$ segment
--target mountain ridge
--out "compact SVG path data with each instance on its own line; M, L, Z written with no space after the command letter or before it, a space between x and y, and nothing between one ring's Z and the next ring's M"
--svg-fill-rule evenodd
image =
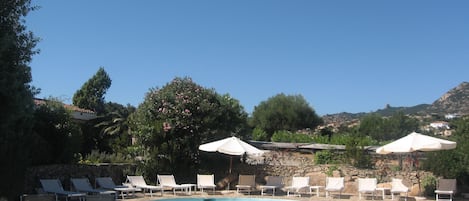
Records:
M390 116L396 112L402 112L409 115L421 115L436 114L440 115L451 114L465 115L469 114L469 82L462 82L457 86L451 89L436 100L431 104L421 104L407 107L403 106L397 107L392 107L387 104L385 108L370 112L366 112L352 113L344 112L333 114L329 114L322 116L325 124L336 122L346 122L356 120L366 115L375 113L384 116Z

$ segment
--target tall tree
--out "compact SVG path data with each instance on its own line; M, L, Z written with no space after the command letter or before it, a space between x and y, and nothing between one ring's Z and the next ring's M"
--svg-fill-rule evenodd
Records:
M294 132L300 129L306 129L308 128L313 129L322 123L322 119L318 116L314 110L301 95L286 95L282 93L262 102L257 106L254 109L251 120L251 126L254 127L259 128L267 132L269 140L275 131L287 130Z
M221 96L211 89L206 89L196 84L189 78L176 78L160 89L153 89L148 92L143 103L138 107L136 112L131 117L131 130L138 138L139 142L143 144L150 152L150 157L146 162L146 173L154 176L157 172L162 173L174 173L187 178L196 173L197 164L199 160L198 147L201 143L211 140L229 136L242 130L243 126L239 126L245 122L246 114L238 103L238 101L233 99L226 95Z
M30 11L34 9L31 4L30 0L0 0L0 114L0 157L2 161L0 166L0 170L4 180L9 182L0 182L0 200L4 197L12 201L21 192L24 172L29 162L30 140L32 135L33 109L33 96L34 88L28 84L32 81L31 74L31 69L29 65L33 55L38 52L34 49L38 40L31 32L26 29L24 18Z
M109 76L106 72L103 67L100 67L96 74L86 82L84 84L81 89L76 92L73 97L73 103L74 105L84 109L88 109L96 112L101 115L104 111L104 96L107 91L111 85L111 80Z

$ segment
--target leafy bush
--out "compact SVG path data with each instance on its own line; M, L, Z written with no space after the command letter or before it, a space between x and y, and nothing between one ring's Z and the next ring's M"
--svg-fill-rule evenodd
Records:
M253 131L252 134L252 138L253 140L262 141L268 141L268 136L266 132L260 128L256 127Z
M324 151L319 151L315 153L314 158L315 163L318 164L335 164L342 160L340 159L339 155L328 150L322 150Z
M397 172L395 171L401 171L401 167L399 165L395 165L390 167L391 171Z
M312 137L313 141L317 143L326 144L346 145L349 141L353 140L357 137L348 133L342 133L338 134L332 135L330 140L328 136L323 136L317 135ZM360 142L362 146L375 145L379 143L368 136L367 135L366 137L360 137Z
M313 141L313 139L308 135L304 134L292 133L288 131L276 131L273 135L271 139L271 141L276 142L281 142L300 143L312 143Z
M326 172L326 175L329 176L333 176L333 172L335 171L339 171L342 176L342 173L339 167L335 165L331 165L333 166L329 166Z
M423 192L425 196L434 196L434 192L436 188L437 178L432 175L426 175L422 180L421 187L423 188Z
M80 159L79 163L82 164L90 164L109 163L131 163L134 161L131 157L124 155L120 153L109 154L104 152L100 152L96 150L93 150L90 154L86 155L85 158Z

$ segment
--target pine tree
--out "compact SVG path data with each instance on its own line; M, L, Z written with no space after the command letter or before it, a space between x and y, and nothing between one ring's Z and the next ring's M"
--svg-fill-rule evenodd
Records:
M34 107L33 98L33 94L34 88L29 84L32 80L31 75L31 69L29 65L33 55L37 53L34 49L38 40L31 32L27 31L24 22L24 18L32 9L30 0L0 0L0 108L0 158L2 161L0 167L0 171L5 182L0 183L0 200L2 196L9 200L14 200L20 193L23 186L23 177L27 166L29 162L30 142L32 134L33 111Z
M111 85L111 80L109 76L106 72L103 67L100 67L96 74L85 83L84 84L81 89L76 92L73 97L73 103L74 105L84 109L88 109L96 112L101 115L104 111L104 106L105 104L104 100L104 96L107 91Z

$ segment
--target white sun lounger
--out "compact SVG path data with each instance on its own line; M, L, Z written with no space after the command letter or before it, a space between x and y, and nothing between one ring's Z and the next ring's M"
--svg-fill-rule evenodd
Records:
M453 195L456 193L457 189L457 183L456 179L439 179L437 185L437 187L435 191L436 201L442 200L447 200L452 201L453 199Z
M127 181L134 187L142 189L142 191L145 195L145 190L148 190L150 193L151 198L154 190L159 190L161 191L161 195L163 195L163 190L162 186L160 186L148 185L145 181L143 177L144 176L127 176Z
M303 189L306 193L307 188L308 190L310 186L309 183L310 177L294 177L296 176L292 177L292 181L291 186L287 186L286 188L287 190L287 196L298 195L296 196L301 196L301 192Z
M72 178L71 181L74 191L75 190L79 192L84 192L88 194L97 194L101 195L106 194L116 194L116 191L103 189L97 189L93 188L91 184L87 178Z
M189 187L190 189L190 186L183 185L177 184L175 180L174 175L157 175L158 180L159 184L164 188L162 189L168 188L172 190L174 195L176 195L176 190L182 190L180 191L188 190Z
M130 185L116 185L112 179L111 177L97 177L99 178L95 178L96 183L99 187L104 189L113 190L118 192L120 193L116 194L116 198L117 198L119 194L123 200L125 197L125 195L134 194L138 191L142 191L141 190L140 188L136 188Z
M264 185L260 185L259 187L261 190L261 194L262 196L265 195L267 190L272 190L272 196L275 196L275 192L277 188L281 188L283 185L283 177L279 176L267 176L266 180L266 184Z
M374 200L376 189L377 191L377 179L375 178L359 178L358 181L358 188L359 198L361 201L363 194L372 194L372 199Z
M327 177L326 180L326 185L325 189L326 195L327 198L330 194L330 192L339 192L339 198L341 197L341 193L344 188L345 184L344 183L344 177Z
M396 193L400 195L401 193L405 193L405 201L407 201L408 194L409 190L409 188L405 186L402 182L402 179L399 179L393 178L391 184L391 192L392 200L394 200L394 194L396 194Z
M214 174L206 175L197 174L197 187L202 193L204 189L212 189L213 192L215 192L215 188L216 186L214 182Z
M250 194L252 189L256 187L255 180L255 175L239 175L238 184L236 185L237 191L237 193L245 192L249 192L247 193Z

